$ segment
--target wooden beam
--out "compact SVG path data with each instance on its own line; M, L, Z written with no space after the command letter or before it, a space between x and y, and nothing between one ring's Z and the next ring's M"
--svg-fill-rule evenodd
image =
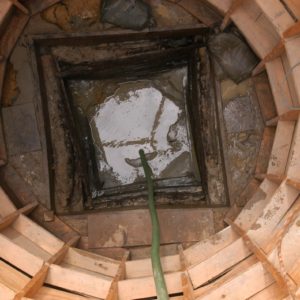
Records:
M292 94L294 95L293 98L294 104L295 102L299 108L300 106L300 85L299 81L300 75L300 67L299 69L300 61L300 55L299 51L300 45L300 36L298 36L294 38L287 39L285 43L286 47L287 60L286 62L287 74L286 76L291 79L289 84L293 86L293 90Z
M37 197L33 194L24 180L15 170L9 163L5 168L0 169L0 178L1 182L6 188L8 193L17 197L22 205L26 205L32 201L38 201ZM69 226L65 223L59 218L55 216L54 221L45 223L44 220L44 212L48 211L43 205L39 204L38 208L32 212L31 217L34 222L40 224L50 232L60 239L66 243L71 237L79 235ZM0 214L1 216L2 208L1 206Z
M5 217L1 220L0 221L0 231L6 228L12 224L19 216L21 214L28 214L35 209L38 205L37 201L32 203L28 204L22 208L15 211Z
M262 181L266 178L266 174L260 173L255 173L254 176L254 178L260 181Z
M285 31L284 30L283 37L285 38L289 38L300 34L300 21L299 21L293 25Z
M299 0L283 0L289 12L295 19L299 20L300 18L300 5Z
M266 63L282 55L283 54L285 50L284 41L281 39L271 51L266 55L254 69L252 72L252 76L255 76L262 72L264 70L265 66Z
M50 264L46 263L41 267L41 268L32 278L25 286L20 292L18 292L14 298L14 300L20 300L24 297L33 297L38 291L44 283L45 280L48 274Z
M286 179L286 176L282 176L271 174L266 174L266 178L271 181L275 183L279 184L283 183L281 182Z
M178 249L180 260L182 270L181 279L183 295L183 299L186 300L194 300L195 298L194 294L194 290L190 279L188 274L187 269L188 266L186 258L185 258L182 245L178 245Z
M281 176L273 174L265 174L257 173L259 174L255 174L255 178L256 178L261 181L265 179L267 179L277 184L281 184L284 179L286 179L286 176Z
M179 260L180 258L181 269L182 271L186 271L188 267L188 263L185 257L182 244L179 244L178 246Z
M19 293L15 296L14 300L21 300L23 296L24 297L34 297L35 295L43 285L45 281L48 274L50 265L53 264L60 264L63 260L66 254L70 247L78 243L80 236L77 236L72 238L55 254L51 257L43 264L41 268L32 278Z
M10 0L13 4L15 6L24 13L28 15L29 14L29 10L22 4L17 0Z
M61 264L70 247L77 245L80 239L80 235L72 237L66 244L64 244L62 248L47 261L48 264Z
M3 32L7 24L8 23L6 23L8 19L11 15L12 7L13 6L11 2L7 0L1 0L0 3L0 32Z
M181 279L183 294L183 299L186 300L194 300L195 298L194 294L194 290L190 279L187 272L183 272L181 275Z
M196 299L200 299L205 298L206 295L219 288L222 288L226 282L227 282L233 279L242 274L248 269L253 266L257 263L257 258L253 255L251 255L251 256L241 262L225 274L219 278L214 282L195 290L195 293Z
M232 243L237 240L238 236L230 227L226 227L221 231L216 234L209 237L184 250L185 257L189 265L197 264L206 260L228 246ZM260 187L246 205L246 209L243 209L237 218L237 222L245 229L249 229L257 219L268 202L266 200L274 194L278 186L266 180L266 181L262 183ZM127 278L133 278L151 276L152 272L150 259L145 259L141 261L127 261ZM170 273L177 272L181 270L179 255L162 257L162 263L165 273Z
M233 278L227 278L224 282L224 279L231 271L211 284L213 290L209 290L205 295L200 294L201 297L197 298L198 299L244 299L281 299L284 297L280 297L281 293L273 294L273 296L265 297L262 296L256 297L259 292L273 284L282 292L284 291L279 286L265 268L261 262L259 262L252 266L240 269L239 268L241 263L235 266L232 271L240 270L234 274ZM288 273L294 280L296 274L292 274L291 269L295 267L298 270L295 272L300 274L299 270L299 249L294 245L298 245L300 240L299 231L296 221L283 242L284 242L284 262L288 269ZM268 258L273 262L277 268L278 262L276 258L276 250L273 246L272 252L268 254ZM198 290L202 290L206 291L207 287L203 287ZM286 290L283 294L283 296L287 294ZM253 258L254 255L250 256Z
M126 251L121 261L117 272L112 282L106 298L106 300L116 300L119 298L118 293L118 282L121 280L125 279L126 275L126 260L128 259L130 252L128 251Z
M296 180L292 179L288 178L290 179L287 179L286 183L291 186L299 190L300 192L300 182Z
M240 213L243 208L238 206L236 202L230 207L230 208L228 212L226 213L226 217L230 219L235 219ZM253 195L252 196L247 199L251 199Z
M266 70L268 75L269 81L271 88L277 113L277 115L281 115L289 110L289 107L293 106L293 98L291 94L289 85L287 81L286 74L287 76L285 66L283 60L283 55L271 61L266 63Z
M117 272L119 268L120 260L115 260L93 253L81 249L75 248L70 248L66 255L64 259L64 263L70 265L93 272L99 273L106 276L110 277L114 277ZM122 258L126 250L122 251ZM126 274L128 269L126 264Z
M279 120L280 121L297 121L299 117L300 113L300 107L290 107L288 111L284 113L279 116L277 116L271 119L266 122L266 126L270 127L272 126L276 126Z
M290 227L294 222L299 215L300 209L300 199L298 196L298 198L295 202L295 203L287 213L284 219L284 222L282 227L278 230L274 236L270 241L270 246L266 248L266 251L271 251L272 247L274 248L274 245L277 245L281 243L285 235L288 231Z
M279 119L283 121L297 121L300 114L300 107L291 107L290 106L289 111L288 111L285 113L279 116Z
M286 167L288 162L290 150L292 145L293 141L295 126L296 122L292 121L285 121L279 120L276 129L276 131L268 165L267 174L272 174L280 176L284 176L286 171Z
M277 269L269 260L268 258L262 249L248 236L246 232L235 223L228 219L227 218L226 223L230 224L233 229L234 230L240 235L249 249L256 257L262 264L265 268L272 276L280 287L288 291L287 283L286 282L279 271Z
M232 0L231 6L230 7L226 13L222 22L222 23L220 27L221 31L225 31L224 30L228 25L230 23L230 19L232 14L240 5L243 1L244 0Z
M262 140L260 146L259 152L257 157L255 169L255 173L265 173L267 172L268 164L275 136L276 128L272 127L265 127L263 133Z
M267 121L266 122L266 126L269 127L274 127L274 126L276 127L279 120L280 119L279 116L277 116Z
M254 0L254 5L257 4L257 5L261 10L272 25L274 30L278 33L279 36L282 36L283 32L295 23L294 19L293 18L289 13L283 3L279 0L273 0L269 1L263 0Z

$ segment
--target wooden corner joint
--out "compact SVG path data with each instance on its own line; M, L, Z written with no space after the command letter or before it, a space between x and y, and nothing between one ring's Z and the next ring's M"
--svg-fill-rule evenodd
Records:
M188 267L188 264L184 254L183 248L182 244L179 244L177 248L178 248L178 252L180 261L181 269L182 271L186 271Z
M264 70L265 66L266 63L271 61L275 59L283 54L285 50L285 44L284 39L280 39L280 40L273 48L258 64L253 70L252 72L252 76L255 76L262 72Z
M277 126L278 121L297 121L300 115L300 108L298 107L289 107L289 109L285 112L280 115L273 118L267 121L266 122L266 126L269 127Z
M232 14L241 4L244 0L232 0L231 4L223 19L223 21L220 27L221 31L225 31L224 30L228 25L230 23L230 19Z
M34 210L38 205L38 203L36 202L32 202L21 208L11 213L5 217L1 219L0 224L0 230L2 230L6 228L12 224L21 214L28 214Z
M183 295L183 299L186 300L193 300L196 298L194 294L194 289L190 278L187 271L181 273L181 279Z
M300 21L298 21L289 28L283 32L283 37L285 38L289 38L294 36L300 34Z
M182 270L181 277L181 282L182 286L183 298L185 300L193 300L195 299L194 290L192 283L187 270L188 268L188 263L184 254L182 244L179 244L178 246L178 250L181 267L181 272Z
M45 262L40 269L31 279L23 288L22 290L15 295L14 300L20 300L24 297L33 297L38 291L43 284L48 274L49 269L50 265L49 263Z
M288 292L289 289L286 281L280 272L270 261L265 253L247 234L242 228L232 221L230 220L226 220L226 221L232 228L236 233L240 235L243 240L244 240L245 244L248 248L256 257L261 263L264 268L268 271L277 283L278 284L280 288L284 289Z
M62 246L60 250L59 250L46 261L43 264L40 269L23 288L22 290L15 295L14 300L20 300L24 297L34 297L35 295L43 285L48 275L49 270L51 265L54 264L60 264L63 260L68 251L71 246L77 243L80 237L79 236L75 236Z
M300 191L300 181L295 179L289 178L288 178L286 182L287 184L287 185L291 186Z
M130 251L127 250L124 254L120 263L117 271L113 279L112 280L110 288L107 295L106 300L116 300L119 298L118 293L118 282L121 280L125 279L126 275L126 262L129 256L130 252Z
M270 174L266 174L266 179L267 179L275 183L280 184L285 180L286 180L287 176L285 175L280 175Z

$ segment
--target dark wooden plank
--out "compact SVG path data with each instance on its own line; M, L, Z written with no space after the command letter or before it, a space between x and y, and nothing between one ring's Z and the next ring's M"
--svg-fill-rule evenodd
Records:
M194 49L200 45L195 44L191 46L172 49L167 49L163 51L155 51L144 54L136 55L132 57L131 56L124 58L99 61L91 63L85 63L68 66L63 69L67 69L62 71L61 70L60 75L69 79L80 78L78 79L87 78L93 79L98 78L108 78L126 76L127 78L136 74L148 74L153 72L155 74L159 71L163 71L183 66L187 64L188 57L191 55L193 49Z
M3 124L2 115L0 115L0 166L2 166L6 164L7 160L7 157L6 144L3 129Z
M23 12L16 11L10 21L7 28L4 33L0 40L0 55L4 57L4 58L8 58L10 55L17 41L24 29L26 25L29 20L29 16L22 13Z
M275 117L276 117L277 113L275 104L272 92L267 74L264 72L252 78L254 84L255 90L260 107L261 112L263 118L265 122Z
M204 25L201 24L197 25L189 26L167 27L143 30L138 32L130 30L116 30L104 31L100 33L70 33L48 34L34 36L34 41L42 46L87 46L98 45L102 43L116 42L120 43L123 42L141 40L155 40L173 38L175 39L192 37L196 35L207 35L209 32L209 28Z
M4 79L6 68L7 59L8 59L20 36L29 20L29 16L19 11L16 11L8 23L6 29L1 37L0 42L0 99L2 96L2 92Z
M3 88L4 81L6 70L7 60L5 59L1 60L0 61L0 92L1 94L0 95L2 99L2 92L1 92Z
M88 218L89 248L114 247L132 246L151 245L151 223L149 213L147 209L111 212L103 212L94 214L90 214ZM191 242L199 240L209 236L214 232L213 215L212 210L208 209L193 208L191 209L158 209L158 214L160 222L161 234L161 244L184 242Z
M13 4L8 1L0 1L0 37L6 29L7 23L8 23L10 18L13 11Z

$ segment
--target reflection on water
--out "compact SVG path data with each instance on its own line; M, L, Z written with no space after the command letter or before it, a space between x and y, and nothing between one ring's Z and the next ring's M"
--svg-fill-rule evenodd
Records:
M156 178L169 178L185 176L191 173L191 146L189 141L188 122L186 110L185 89L187 72L186 68L165 72L149 79L128 82L106 81L71 81L70 86L75 106L88 120L91 132L99 175L104 188L112 187L137 182L143 180L143 171L138 153L139 149L143 149Z

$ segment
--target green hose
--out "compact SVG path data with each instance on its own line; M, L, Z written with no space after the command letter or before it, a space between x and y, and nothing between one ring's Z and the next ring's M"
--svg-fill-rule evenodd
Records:
M157 296L158 300L168 300L169 298L160 259L160 229L159 222L155 206L154 199L154 189L152 177L153 173L148 163L143 150L140 150L139 153L142 164L147 182L148 192L148 202L152 225L152 236L151 257L153 273L156 289Z

